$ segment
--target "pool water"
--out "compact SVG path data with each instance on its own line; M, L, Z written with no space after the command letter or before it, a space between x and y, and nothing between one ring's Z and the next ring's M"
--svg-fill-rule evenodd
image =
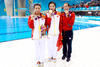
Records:
M27 23L28 19L27 17L25 18L20 18L16 17L18 18L4 17L0 17L0 42L2 42L14 40L22 39L27 38L31 38L31 29L29 28ZM80 30L84 29L89 28L100 26L100 24L96 24L86 23L84 22L89 22L89 20L94 20L92 21L96 20L94 21L100 21L100 17L95 18L97 17L85 17L87 16L84 17L80 18L82 17L77 17L75 18L75 22L73 28L73 30Z

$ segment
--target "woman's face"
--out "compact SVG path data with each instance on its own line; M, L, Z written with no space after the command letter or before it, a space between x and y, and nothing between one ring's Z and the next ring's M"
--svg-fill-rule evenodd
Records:
M69 7L67 3L66 4L65 3L63 7L65 11L69 11Z
M40 13L41 9L42 8L38 5L36 5L34 9L35 13L38 14Z
M55 10L55 6L52 2L49 6L49 9L54 11Z

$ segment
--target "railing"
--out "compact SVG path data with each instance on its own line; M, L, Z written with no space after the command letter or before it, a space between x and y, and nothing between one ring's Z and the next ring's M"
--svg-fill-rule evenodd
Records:
M71 8L70 11L100 11L100 6L95 6L97 7L91 7L87 8L85 7L75 8Z
M85 7L75 8L71 8L68 10L73 11L100 11L100 6L95 6L97 7L91 7L87 8ZM64 10L60 7L56 9L56 10L60 12Z

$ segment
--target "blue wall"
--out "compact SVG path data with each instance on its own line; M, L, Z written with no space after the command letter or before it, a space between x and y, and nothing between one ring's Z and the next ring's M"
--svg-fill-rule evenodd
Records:
M6 12L4 10L5 7L4 0L0 0L0 16L5 16L6 14Z
M66 3L66 2L69 3L70 5L73 5L73 4L79 4L81 2L84 1L84 2L91 1L91 0L70 0L69 2L68 0L64 1L64 0L34 0L34 2L33 3L40 3L42 7L42 11L44 11L44 10L48 10L48 4L49 4L49 2L51 2L52 1L56 3L56 9L57 7L62 7L64 3ZM6 12L4 11L4 8L5 8L4 0L0 0L0 16L6 16ZM15 0L15 4L16 4L15 8L18 9L18 3L17 2L18 0ZM28 0L26 0L26 8L28 8L29 5ZM27 10L26 14L29 14ZM16 12L16 15L18 15L18 12ZM29 10L29 9L28 10ZM13 10L14 11L14 10ZM13 13L14 13L14 12Z

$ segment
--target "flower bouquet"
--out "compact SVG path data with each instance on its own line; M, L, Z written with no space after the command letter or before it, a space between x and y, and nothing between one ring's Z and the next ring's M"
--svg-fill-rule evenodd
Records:
M46 29L45 25L41 25L41 36L47 35L46 34Z

